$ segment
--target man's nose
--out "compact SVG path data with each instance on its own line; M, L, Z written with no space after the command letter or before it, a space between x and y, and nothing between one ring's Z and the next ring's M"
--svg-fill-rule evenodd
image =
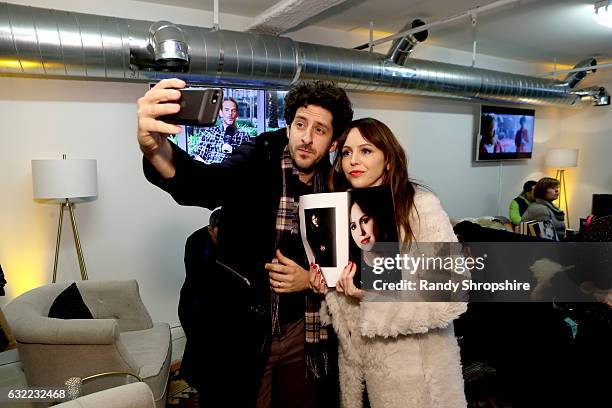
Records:
M310 145L311 144L313 140L312 135L312 130L311 128L307 128L302 135L301 139L302 143L306 145Z

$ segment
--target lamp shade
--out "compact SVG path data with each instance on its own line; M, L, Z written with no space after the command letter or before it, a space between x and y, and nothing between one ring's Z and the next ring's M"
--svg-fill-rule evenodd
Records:
M88 198L97 196L97 162L93 159L58 159L54 160L32 160L32 169L33 195L35 199L56 199L61 200L65 199Z
M564 168L573 167L577 167L578 153L578 149L564 148L558 148L547 151L545 160L547 167L559 169Z

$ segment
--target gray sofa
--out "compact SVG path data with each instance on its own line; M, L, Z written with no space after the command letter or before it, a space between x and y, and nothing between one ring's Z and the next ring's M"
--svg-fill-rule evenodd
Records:
M125 372L137 375L151 388L158 408L165 406L171 354L171 341L169 325L165 323L153 323L140 297L137 281L78 281L77 286L94 319L80 319L66 320L47 317L53 301L71 283L57 283L45 285L31 290L14 299L5 309L5 314L17 341L20 358L28 384L32 387L62 386L69 377L85 377L106 372ZM101 381L88 384L87 393L122 384L116 377L113 383Z

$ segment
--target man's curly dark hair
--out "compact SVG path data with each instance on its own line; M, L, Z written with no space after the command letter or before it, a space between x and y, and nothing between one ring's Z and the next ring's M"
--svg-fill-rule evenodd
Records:
M333 129L332 140L335 140L341 136L352 120L353 114L351 103L344 90L336 86L333 82L323 81L314 81L312 82L302 82L297 84L290 89L285 98L285 118L288 128L291 124L298 109L310 105L317 105L329 111L332 115L333 119L332 123Z

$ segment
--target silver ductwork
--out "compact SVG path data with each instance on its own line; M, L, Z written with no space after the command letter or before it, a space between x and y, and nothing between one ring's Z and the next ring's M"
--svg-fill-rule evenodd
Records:
M595 106L606 106L610 105L610 96L605 88L596 86L577 90L572 90L571 93L590 103Z
M428 36L428 31L425 30L414 34L410 34L404 37L394 40L386 56L387 59L402 67L410 56L416 45L420 42L424 42ZM407 24L399 30L401 32L424 25L426 23L420 19L416 19Z
M565 82L423 60L407 59L404 67L394 63L381 54L293 41L288 38L170 24L84 14L0 3L0 75L145 82L178 76L190 82L222 86L283 89L300 80L331 80L348 90L372 92L402 93L481 101L493 101L539 105L581 106L594 103L600 94L579 94ZM181 42L188 46L188 57L185 50ZM188 64L180 65L187 57Z
M589 72L596 73L596 69L588 71L584 70L576 72L570 73L564 78L563 82L567 84L569 88L573 89L582 79L584 79ZM597 65L597 60L593 57L581 61L576 64L573 68L574 70L588 67Z
M166 21L153 23L149 29L150 43L149 45L154 57L155 63L160 66L187 66L189 63L188 49L182 29L174 24Z

